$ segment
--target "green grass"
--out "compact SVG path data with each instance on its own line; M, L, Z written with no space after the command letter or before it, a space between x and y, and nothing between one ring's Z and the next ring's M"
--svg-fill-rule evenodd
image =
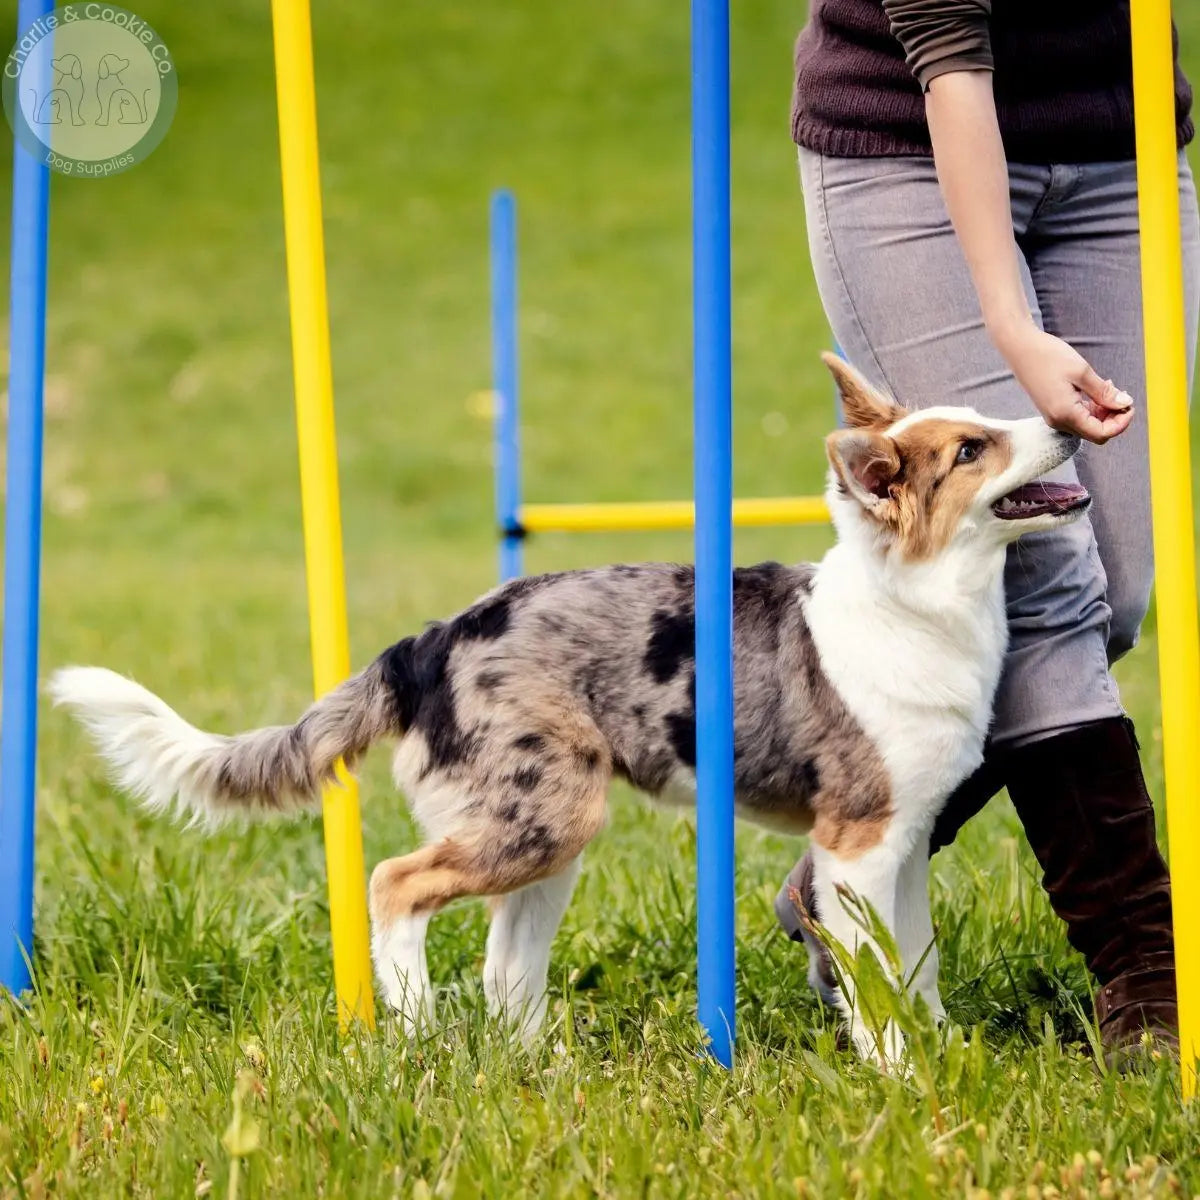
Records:
M143 816L111 791L78 730L46 711L40 753L35 992L26 1010L0 1006L0 1197L229 1195L235 1191L230 1145L247 1151L235 1184L242 1196L911 1196L1200 1194L1197 1118L1182 1113L1170 1064L1126 1081L1102 1074L1087 1054L1088 980L1047 906L1009 806L996 803L936 865L935 899L950 1019L949 1052L906 1082L853 1062L805 988L802 956L774 929L770 898L799 847L747 829L739 833L740 1044L731 1075L702 1060L694 1020L694 836L688 822L650 811L620 788L555 947L551 1034L530 1056L489 1035L478 985L485 925L478 906L461 906L434 924L430 949L445 1031L431 1043L408 1048L387 1032L339 1043L334 1026L320 826L314 821L203 838ZM690 232L686 7L619 0L600 8L548 3L318 4L316 40L348 580L355 660L469 600L494 578L489 455L486 206L492 186L511 185L520 197L526 486L531 499L669 498L690 489ZM164 692L198 723L229 730L281 719L301 708L310 685L267 3L140 4L173 49L182 79L176 127L148 163L106 183L54 180L42 665L105 662ZM734 5L737 490L745 495L817 488L831 393L815 355L828 339L811 280L787 122L791 41L804 6L777 0ZM529 548L529 568L690 554L685 536L543 538ZM411 848L415 838L379 753L368 761L363 787L367 862ZM1161 794L1152 631L1121 671L1126 696L1143 731L1153 789ZM827 534L776 530L739 539L739 559L813 557ZM1194 75L1200 75L1200 18L1179 13ZM238 1137L222 1141L238 1105Z

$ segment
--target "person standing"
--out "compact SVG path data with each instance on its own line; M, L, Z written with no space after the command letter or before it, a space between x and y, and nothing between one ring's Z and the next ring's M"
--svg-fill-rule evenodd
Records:
M1140 1043L1143 1031L1178 1039L1169 877L1158 844L1137 741L1109 668L1135 644L1147 611L1153 572L1146 426L1116 393L1145 394L1129 4L1119 0L814 0L797 44L792 133L797 144L813 269L832 331L852 364L908 407L958 403L1002 419L1041 413L1050 424L1088 440L1061 477L1077 476L1094 498L1089 520L1026 539L1010 551L1005 583L1011 642L984 764L951 798L931 834L930 853L952 842L963 823L1006 786L1037 860L1049 898L1097 981L1096 1006L1105 1053L1118 1058ZM1200 286L1200 216L1183 147L1193 138L1190 86L1176 66L1175 84L1189 373L1194 367ZM813 980L826 992L834 986L828 962L804 925L813 908L808 856L795 866L775 905L788 935L809 941Z

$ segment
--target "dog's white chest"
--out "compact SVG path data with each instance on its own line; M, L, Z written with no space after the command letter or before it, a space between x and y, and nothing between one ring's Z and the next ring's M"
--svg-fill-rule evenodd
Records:
M949 793L980 764L1006 638L1002 607L990 603L983 606L969 642L957 640L934 622L905 620L902 613L869 595L842 588L817 586L807 605L808 618L826 675L881 756L891 781L893 804L905 813L937 812Z

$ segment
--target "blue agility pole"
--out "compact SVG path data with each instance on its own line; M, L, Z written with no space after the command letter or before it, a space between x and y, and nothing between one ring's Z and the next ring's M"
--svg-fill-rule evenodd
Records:
M5 543L2 708L0 712L0 985L15 995L30 985L26 956L32 955L33 921L34 851L42 472L43 399L49 170L14 140L10 314L10 360ZM53 0L20 0L17 35L53 9Z
M698 1013L714 1056L727 1067L732 1065L735 995L732 590L732 400L729 129L729 0L692 0L693 246L694 356L694 490L695 494L698 974Z
M495 487L496 516L501 538L500 555L500 578L506 580L523 574L521 534L519 530L520 470L516 288L516 245L515 202L510 192L500 189L492 195L490 217L491 297L493 362Z

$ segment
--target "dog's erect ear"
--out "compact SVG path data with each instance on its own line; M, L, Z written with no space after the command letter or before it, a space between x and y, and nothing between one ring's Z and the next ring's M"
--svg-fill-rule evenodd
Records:
M829 460L841 484L868 510L874 510L890 499L890 489L901 469L900 455L895 441L884 434L868 430L849 430L832 433L825 441Z
M838 388L847 425L852 428L880 429L888 427L907 415L907 410L872 387L860 373L844 360L830 352L823 352L821 357L833 376Z

